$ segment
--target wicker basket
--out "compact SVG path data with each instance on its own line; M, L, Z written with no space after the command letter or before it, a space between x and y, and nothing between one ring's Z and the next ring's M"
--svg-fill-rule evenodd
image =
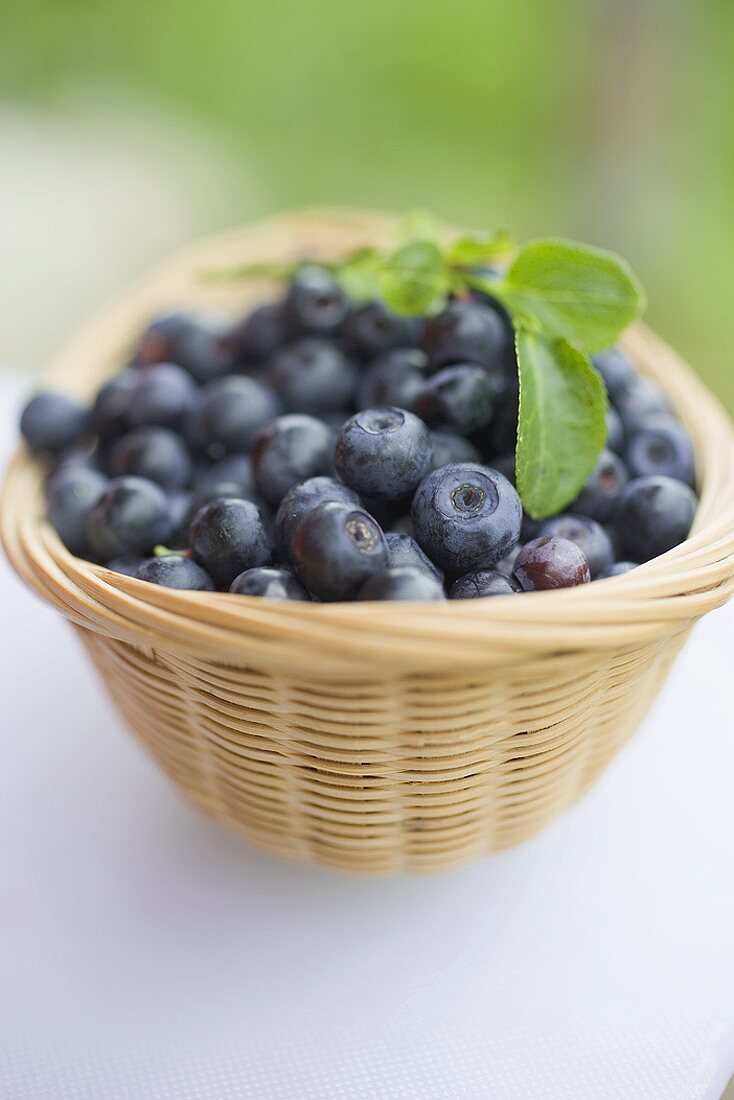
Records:
M734 588L734 433L719 404L672 351L640 325L625 340L640 369L663 384L694 439L702 497L689 541L625 576L562 592L537 593L525 598L424 604L303 604L185 593L145 584L72 557L44 519L41 467L21 447L10 467L2 496L2 537L10 560L21 577L72 622L132 730L190 801L214 818L276 854L356 872L435 871L525 841L584 792L639 725L697 617L724 602ZM84 327L55 360L50 375L53 382L86 397L125 360L134 334L154 312L180 304L210 305L233 311L272 292L268 283L231 284L201 279L203 270L263 258L333 255L370 240L388 240L393 222L381 216L329 211L289 216L198 244L155 271Z

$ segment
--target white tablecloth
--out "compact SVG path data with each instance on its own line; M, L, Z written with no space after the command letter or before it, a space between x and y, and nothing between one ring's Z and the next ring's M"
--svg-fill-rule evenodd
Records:
M19 585L3 561L0 570L2 749L0 776L0 1099L7 1100L500 1100L627 1100L717 1100L734 1066L734 734L732 719L733 606L701 624L644 728L581 804L524 847L440 877L355 880L322 870L281 863L257 853L183 804L124 729L67 626ZM4 420L9 420L15 396L7 382L0 391Z

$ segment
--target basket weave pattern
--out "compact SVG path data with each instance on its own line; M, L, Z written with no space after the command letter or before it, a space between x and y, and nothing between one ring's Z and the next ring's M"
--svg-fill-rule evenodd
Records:
M21 448L12 464L2 494L2 536L8 555L21 576L71 620L121 712L137 736L189 800L213 817L279 855L365 873L441 869L526 840L583 793L639 725L696 619L731 595L734 575L734 434L720 406L672 352L640 325L626 341L639 367L664 385L695 440L702 500L690 540L668 554L624 576L570 591L488 601L456 601L441 605L350 604L314 605L176 592L133 580L71 557L43 517L42 472ZM238 286L202 281L202 270L234 263L301 255L326 256L390 235L391 221L377 216L330 212L282 219L197 245L161 268L85 327L59 356L50 374L54 381L87 396L125 359L132 337L153 312L178 304L209 304L241 312L244 299L267 297L268 284Z

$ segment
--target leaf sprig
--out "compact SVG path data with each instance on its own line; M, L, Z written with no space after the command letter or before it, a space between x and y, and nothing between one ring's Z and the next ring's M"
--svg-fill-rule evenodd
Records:
M357 303L379 300L397 316L435 316L445 308L451 296L479 291L503 306L514 326L520 392L516 454L516 481L525 510L536 520L557 513L575 499L593 469L607 438L605 385L589 357L609 347L647 305L644 291L629 265L616 254L564 239L538 239L519 248L509 231L472 234L450 239L431 215L409 214L393 251L365 247L340 260L318 264L329 269L350 298ZM228 272L229 277L260 275L289 279L304 265L300 264L260 264Z

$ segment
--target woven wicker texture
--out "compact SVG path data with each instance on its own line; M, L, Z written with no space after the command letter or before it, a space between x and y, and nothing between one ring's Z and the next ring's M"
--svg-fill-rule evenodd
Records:
M584 792L640 723L696 618L726 601L734 586L734 433L721 406L672 351L641 325L624 340L639 369L663 385L694 438L701 502L690 539L672 551L624 576L572 590L513 598L428 604L303 604L167 590L92 565L70 556L44 518L41 466L20 447L6 477L0 510L5 551L21 577L72 622L132 730L186 796L208 814L277 854L362 873L439 870L527 839ZM338 254L369 241L389 240L394 223L384 216L328 211L295 215L201 242L159 268L85 326L56 357L48 381L87 397L125 360L135 334L153 313L180 305L211 306L235 313L273 292L265 280L234 284L203 278L207 270L253 260Z

